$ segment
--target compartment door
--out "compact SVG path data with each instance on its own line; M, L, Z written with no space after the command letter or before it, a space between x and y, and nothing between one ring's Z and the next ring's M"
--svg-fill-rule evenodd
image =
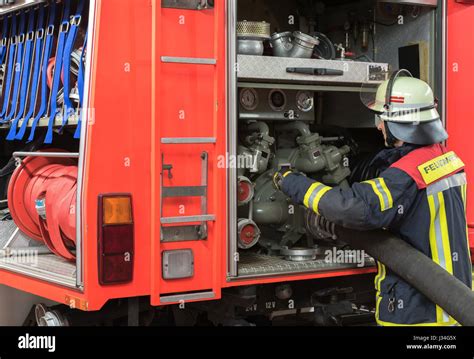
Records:
M225 153L226 144L225 127L226 112L225 99L225 1L185 0L157 0L155 8L154 47L154 95L155 99L153 121L154 147L154 216L155 220L153 240L152 304L157 305L204 300L220 299L221 251L225 242L226 198L225 194L226 170L218 168L219 156Z
M468 190L468 222L471 245L471 251L474 250L474 192L472 187L474 183L474 148L472 144L473 137L472 133L474 114L472 83L474 78L474 49L472 45L474 41L474 36L471 30L474 22L474 0L448 0L447 5L447 111L447 127L450 137L448 141L449 147L456 151L466 164L466 169L469 183Z

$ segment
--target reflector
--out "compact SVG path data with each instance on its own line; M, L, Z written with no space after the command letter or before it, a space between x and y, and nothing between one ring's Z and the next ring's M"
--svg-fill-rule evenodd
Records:
M107 225L112 224L128 224L132 223L132 217L131 202L130 197L103 197L103 224Z

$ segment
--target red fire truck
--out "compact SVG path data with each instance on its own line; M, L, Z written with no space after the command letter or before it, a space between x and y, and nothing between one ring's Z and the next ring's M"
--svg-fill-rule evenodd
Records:
M122 299L140 298L138 307L178 308L195 307L214 314L215 321L225 324L231 307L232 320L265 314L267 318L320 310L324 323L372 316L374 260L366 256L363 263L329 263L321 256L326 244L308 234L303 215L270 187L274 159L291 163L308 160L306 154L316 149L324 155L315 175L331 185L360 180L370 172L367 159L383 147L370 116L358 100L365 83L381 83L390 69L405 68L432 85L440 102L440 110L450 135L448 145L464 159L469 177L474 154L470 147L470 119L474 117L470 84L474 77L471 24L474 20L474 2L466 0L374 1L154 0L19 0L0 6L2 72L2 182L5 194L1 234L0 283L62 304L51 309L41 305L36 308L38 322L49 325L64 325L68 313L90 312L90 316L117 310ZM335 71L325 76L311 76L286 72L289 67L317 67ZM18 254L35 252L34 260L21 260ZM474 228L474 213L469 206L469 229ZM252 159L246 168L239 164Z

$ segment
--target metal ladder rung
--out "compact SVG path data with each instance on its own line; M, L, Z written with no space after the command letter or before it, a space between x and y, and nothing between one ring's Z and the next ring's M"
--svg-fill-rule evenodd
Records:
M162 192L162 197L165 198L190 197L202 197L207 195L207 186L188 186L186 187L163 187Z
M214 215L200 215L198 216L193 216L173 217L161 218L161 224L183 224L197 222L211 222L216 220L216 216Z

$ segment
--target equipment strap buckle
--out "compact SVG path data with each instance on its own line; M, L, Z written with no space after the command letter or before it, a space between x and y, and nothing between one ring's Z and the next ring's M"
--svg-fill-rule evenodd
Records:
M70 22L66 21L65 21L61 23L59 32L61 33L68 32L70 27Z
M76 26L76 27L80 25L82 18L82 16L80 15L76 15L72 17L71 24L72 26Z

